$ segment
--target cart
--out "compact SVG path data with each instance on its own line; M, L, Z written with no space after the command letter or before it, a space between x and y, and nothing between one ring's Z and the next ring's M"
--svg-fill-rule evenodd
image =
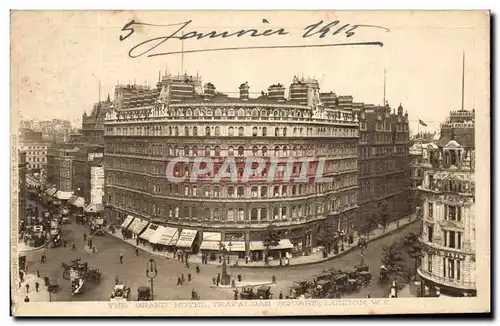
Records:
M240 294L240 298L243 300L250 300L254 299L255 295L252 288L250 287L245 288L244 286Z
M93 267L89 267L87 270L86 275L86 280L89 280L97 283L101 283L100 282L101 273L98 268Z
M130 294L130 288L122 284L118 284L113 287L113 289L111 295L110 301L128 301Z
M255 299L261 299L259 298L266 299L266 300L271 298L272 294L270 290L272 288L269 286L260 286L257 290L257 298Z
M152 299L151 294L151 290L149 286L140 286L137 290L137 301L148 301Z
M48 292L53 293L54 293L58 292L59 288L59 286L57 281L58 280L54 278L49 280L49 283L47 287Z

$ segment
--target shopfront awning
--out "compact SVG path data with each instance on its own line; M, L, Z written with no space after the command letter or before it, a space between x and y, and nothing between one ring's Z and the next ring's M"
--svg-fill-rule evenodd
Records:
M149 238L149 242L153 244L159 243L158 242L158 241L165 230L165 227L158 225L158 227Z
M274 250L291 249L293 248L293 244L291 243L289 239L281 239L278 245L279 246L273 246L269 247L269 250ZM263 244L262 241L251 241L250 244L250 250L253 251L259 251L266 250L266 249Z
M130 224L134 218L133 216L129 215L128 215L121 225L120 227L123 229L126 229Z
M61 200L68 200L73 194L73 192L69 192L58 190L55 194L54 196L58 199Z
M149 222L146 220L140 220L139 218L139 222L134 229L131 229L131 231L135 234L139 235L147 226Z
M178 229L169 227L164 227L161 231L157 231L150 239L150 243L156 243L161 245L170 246L175 246L176 242L178 238Z
M128 230L132 232L133 232L134 229L140 224L141 220L142 219L140 219L136 217L135 217L132 222L131 222L127 228L127 230Z
M192 244L196 236L198 231L197 230L183 229L179 236L179 238L177 241L176 246L178 247L187 248L191 247Z
M51 197L57 192L57 188L50 188L46 190L45 193L47 195Z
M245 250L245 242L241 241L227 241L223 242L224 246L228 252L244 252ZM218 251L221 249L220 246L221 241L203 241L200 247L200 250L203 250Z
M149 242L152 236L156 231L159 227L159 225L151 223L147 229L141 234L140 238L145 240Z
M215 232L203 232L203 241L214 241L219 242L222 240L222 236L221 233Z
M79 196L73 195L67 200L67 204L68 204L72 205L78 197Z
M85 212L90 213L98 213L104 211L104 205L102 204L88 204L84 209Z
M203 232L203 240L201 246L200 245L200 250L205 250L216 251L220 250L220 244L222 237L221 233L215 232Z
M82 197L77 197L77 199L71 204L76 207L81 208L85 206L85 199Z

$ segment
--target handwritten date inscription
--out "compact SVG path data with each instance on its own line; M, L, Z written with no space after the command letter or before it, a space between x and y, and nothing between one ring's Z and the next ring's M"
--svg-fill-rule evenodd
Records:
M159 52L159 47L163 45L165 48L167 41L172 40L182 41L186 40L221 39L239 38L244 36L253 38L264 37L284 37L292 34L283 27L274 29L270 28L261 30L254 28L235 31L224 31L220 32L214 31L204 33L196 31L186 31L188 26L193 22L191 20L179 23L163 25L151 24L132 20L122 27L122 33L119 37L120 41L124 41L130 38L136 32L134 28L138 26L161 27L162 29L171 29L166 35L152 38L134 45L129 51L130 58L136 58L146 55L150 57L183 53L253 49L286 48L323 47L346 46L383 46L383 42L377 41L349 42L343 42L324 44L281 45L261 46L231 47L206 48L184 51L175 51ZM316 37L320 39L333 36L340 38L348 39L356 35L356 32L362 29L378 29L389 32L387 28L374 25L359 25L343 24L337 20L329 23L322 21L307 26L303 29L302 38L309 38Z

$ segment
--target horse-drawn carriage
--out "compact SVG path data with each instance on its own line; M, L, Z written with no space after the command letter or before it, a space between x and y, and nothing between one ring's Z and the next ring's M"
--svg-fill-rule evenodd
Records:
M290 296L293 298L297 298L302 295L305 294L312 283L308 281L295 281L290 289Z
M151 291L150 287L146 286L140 286L137 290L137 301L148 301L152 299L151 295Z
M240 294L240 298L243 300L253 300L266 299L270 299L272 295L270 286L264 286L264 285L257 288L255 292L253 288L249 287L245 288L243 288Z
M113 287L110 299L110 301L128 301L128 300L130 296L130 288L122 284L118 284Z
M86 272L85 275L85 279L96 283L100 283L101 272L100 272L98 268L93 267L89 267Z

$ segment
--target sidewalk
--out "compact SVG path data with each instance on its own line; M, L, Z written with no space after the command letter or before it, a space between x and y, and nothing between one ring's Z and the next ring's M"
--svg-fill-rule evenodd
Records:
M24 282L21 283L21 287L19 289L19 282L17 285L17 302L15 303L21 304L25 304L24 300L27 295L30 301L27 303L36 302L51 302L50 294L47 289L42 278L37 278L36 275L30 274L26 274L28 275L24 275ZM39 282L39 291L36 293L35 286L35 282ZM26 288L26 284L29 284L29 292Z
M358 248L357 244L360 237L355 237L353 244L350 245L346 240L344 243L344 251L341 251L336 254L332 252L325 259L321 250L306 256L293 257L289 259L289 266L306 265L318 263L337 258L342 256ZM382 227L371 231L367 239L368 243L369 242L390 234L420 220L415 216L417 215L413 214L392 222L386 226L385 231ZM288 267L284 265L280 267L279 260L269 261L267 265L262 261L245 263L245 259L240 259L236 260L235 257L231 257L229 266L234 266L237 260L237 267L244 268L273 268ZM169 259L173 259L178 260L163 252L153 251L150 245L137 245L135 239L123 239L120 232L117 230L113 235L106 229L105 231L110 235L128 243L131 245L151 254L163 257ZM195 254L189 256L189 262L192 264L202 264L201 257ZM217 261L209 261L208 265L222 265Z

